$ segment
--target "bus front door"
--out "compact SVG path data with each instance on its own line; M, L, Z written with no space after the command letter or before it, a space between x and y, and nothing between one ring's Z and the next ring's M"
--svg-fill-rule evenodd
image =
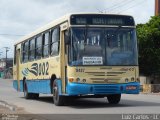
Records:
M65 23L60 26L61 28L61 35L60 33L61 39L61 69L60 67L61 71L62 87L62 93L64 93L65 95L66 91L66 81L67 67L67 62L66 55L67 57L66 53L68 52L66 52L65 37L65 32L67 29L68 24L66 23Z

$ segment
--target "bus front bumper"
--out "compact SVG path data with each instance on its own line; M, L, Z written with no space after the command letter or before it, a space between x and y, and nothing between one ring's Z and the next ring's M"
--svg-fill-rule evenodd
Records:
M74 83L68 83L67 86L67 95L85 95L89 94L98 95L115 94L139 94L140 90L140 84L137 82L132 82L132 83L116 84L90 84Z

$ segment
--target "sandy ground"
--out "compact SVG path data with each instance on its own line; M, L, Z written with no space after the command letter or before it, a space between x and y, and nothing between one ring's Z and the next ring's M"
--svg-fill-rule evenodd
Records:
M0 106L0 120L45 120L45 119L38 115L32 114L29 113L20 108L17 108L11 109L5 106L1 105Z

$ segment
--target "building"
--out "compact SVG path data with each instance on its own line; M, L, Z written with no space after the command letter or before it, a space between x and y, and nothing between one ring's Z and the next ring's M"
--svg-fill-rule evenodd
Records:
M5 59L0 59L0 71L4 70L5 69L6 63Z
M155 14L156 16L160 15L160 0L155 0Z
M5 58L1 58L3 59L0 59L0 70L4 70L6 67L6 59ZM13 58L7 58L7 69L8 68L13 66Z

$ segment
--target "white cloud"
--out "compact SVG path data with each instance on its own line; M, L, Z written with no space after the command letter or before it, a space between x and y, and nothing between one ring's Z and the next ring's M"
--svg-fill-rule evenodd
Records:
M123 10L122 14L129 14L135 17L136 23L143 23L147 22L150 17L154 15L154 0L146 0L142 4L138 5L137 3L144 0L91 0L0 0L0 34L4 33L5 34L27 34L47 23L68 13L83 12L98 12L98 10L104 10L108 11L112 13L116 13ZM19 38L19 37L8 36L4 36L0 35L0 51L2 49L1 48L7 46L13 48L13 44L15 40ZM125 10L129 7L135 5L133 4L137 4L137 6L136 6L131 9ZM11 49L9 53L11 57L13 53ZM111 8L116 5L115 9L111 9ZM120 5L124 5L122 6L120 8Z
M9 47L8 57L9 55L9 57L13 57L13 45L15 41L13 38L11 38L0 36L0 44L1 42L0 47L0 52L2 52L1 56L0 54L0 59L3 58L7 57L5 56L6 54L5 48L3 47Z

